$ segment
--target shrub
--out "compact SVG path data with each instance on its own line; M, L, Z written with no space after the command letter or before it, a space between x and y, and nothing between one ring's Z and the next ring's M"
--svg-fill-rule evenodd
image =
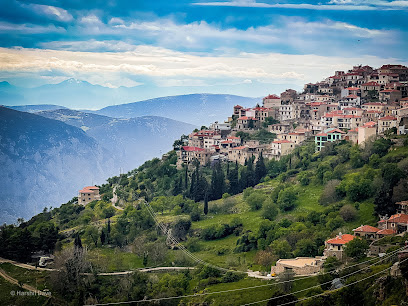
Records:
M338 201L339 200L339 196L336 190L337 186L341 183L339 180L334 179L327 182L321 195L319 199L319 204L325 206Z
M277 205L270 199L267 199L264 203L262 213L262 217L271 221L273 221L279 213Z
M290 187L289 188L285 188L285 189L280 191L278 197L277 204L280 209L284 211L289 211L293 209L295 207L297 199L297 194L294 188Z
M247 197L246 201L252 210L259 210L261 207L262 209L263 202L265 201L266 197L263 193L257 192L253 192Z
M356 208L349 204L347 204L341 208L339 213L345 222L352 221L357 217L357 212Z

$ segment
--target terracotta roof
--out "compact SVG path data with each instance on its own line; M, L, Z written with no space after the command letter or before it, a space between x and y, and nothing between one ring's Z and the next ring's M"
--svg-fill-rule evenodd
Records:
M235 105L237 106L234 106L234 108L240 109L244 108L243 107L239 105Z
M367 110L366 113L374 113L381 114L382 112L383 111L375 110Z
M228 139L240 139L240 137L232 136L228 137L226 138Z
M221 144L235 143L233 141L229 140L224 140L226 141L222 141Z
M233 150L241 150L247 148L247 146L241 146L237 147L231 149Z
M392 215L387 221L387 222L400 223L408 223L408 215L404 214L394 214L396 215Z
M286 140L276 140L272 142L278 144L285 143L293 143L293 142Z
M378 123L371 121L366 123L362 126L365 127L373 127Z
M325 133L320 133L315 136L327 136L327 134Z
M355 236L348 234L342 234L344 235L339 235L334 238L327 240L326 243L330 244L343 245L349 242L355 238Z
M408 101L408 97L404 97L406 98L403 98L399 101Z
M361 89L357 87L347 87L349 88L345 88L350 91L356 91Z
M355 99L359 97L355 95L349 95L347 96L346 97L346 98L350 98Z
M391 89L388 89L380 91L381 93L394 92L401 92L399 90Z
M78 192L83 193L94 193L93 189L94 190L99 190L99 187L93 186L89 186L85 187Z
M272 94L271 94L267 96L263 99L279 99L281 98L276 95Z
M387 116L377 119L379 120L386 121L393 120L397 120L397 118L392 116Z
M244 116L237 119L238 120L257 120L259 119L252 117Z
M391 235L396 234L396 231L392 229L381 229L383 230L379 230L376 234L381 235Z
M328 132L327 130L327 133L338 133L345 134L345 132L340 130L341 129L334 128L332 130L331 128Z
M361 226L355 229L352 230L355 232L360 232L375 233L379 231L379 229L375 227L367 225L361 225Z
M377 82L371 81L363 84L361 85L363 86L380 86Z
M198 152L205 151L204 149L197 147L188 146L184 146L183 145L182 150L192 152Z

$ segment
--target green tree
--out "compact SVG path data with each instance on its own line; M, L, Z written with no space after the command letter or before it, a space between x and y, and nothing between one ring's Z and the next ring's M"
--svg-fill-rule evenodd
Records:
M265 165L263 156L261 151L261 153L259 156L255 166L255 184L258 184L261 180L267 173L266 167Z
M345 254L349 257L355 258L356 259L360 259L365 257L367 252L369 248L369 246L368 242L364 239L355 238L349 242L345 245Z
M280 191L278 195L277 204L280 209L284 211L289 211L293 209L295 207L297 199L297 192L291 187L284 189Z
M261 209L264 201L265 201L266 197L263 193L255 192L253 192L246 200L252 211L253 210L257 210Z
M271 221L272 221L275 219L279 212L277 205L269 198L264 201L262 211L262 217Z

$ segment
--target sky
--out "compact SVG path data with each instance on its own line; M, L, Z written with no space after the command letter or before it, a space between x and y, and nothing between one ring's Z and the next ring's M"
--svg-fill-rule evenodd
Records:
M111 88L138 86L151 89L151 97L164 96L170 92L185 93L225 93L256 97L271 93L279 93L287 88L301 89L305 83L319 81L333 74L334 70L347 70L359 64L378 67L384 64L408 64L408 0L347 0L297 1L237 0L227 1L179 0L175 1L105 0L84 1L80 0L64 0L32 1L0 0L0 80L22 87L34 87L46 84L55 84L72 78Z

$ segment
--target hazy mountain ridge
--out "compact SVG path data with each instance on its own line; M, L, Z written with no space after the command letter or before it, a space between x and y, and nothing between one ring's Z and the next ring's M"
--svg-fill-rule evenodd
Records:
M119 118L128 118L142 116L153 115L165 117L198 125L209 124L216 121L222 122L231 115L233 106L239 104L245 106L252 106L260 102L260 98L248 98L239 96L219 94L192 94L188 95L172 96L158 98L137 102L106 107L93 113Z
M68 109L60 109L58 110L38 112L37 114L51 119L59 120L82 129L89 135L93 137L97 142L112 152L123 170L127 171L132 170L147 160L171 150L173 142L183 134L187 134L193 130L195 126L187 123L156 116L147 116L125 119L120 119L89 113L82 112Z
M83 131L77 128L58 121L27 113L0 107L0 118L2 122L0 129L0 164L3 174L0 179L1 188L0 192L1 218L0 222L14 222L17 217L28 218L42 210L43 207L65 202L73 197L81 187L94 183L103 183L108 176L117 172L117 163L111 154Z

